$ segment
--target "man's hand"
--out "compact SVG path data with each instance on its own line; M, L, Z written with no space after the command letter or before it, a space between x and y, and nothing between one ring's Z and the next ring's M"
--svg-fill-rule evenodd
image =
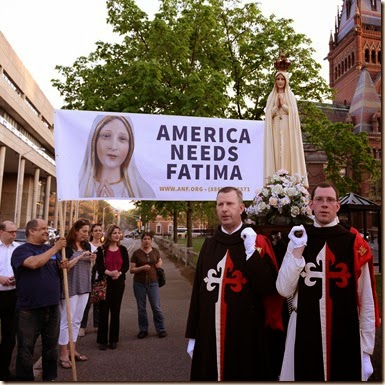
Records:
M363 351L362 362L362 371L363 371L362 375L362 379L363 381L367 381L373 373L373 367L371 361L370 355L364 352Z
M302 224L299 226L294 226L291 230L288 236L290 240L287 249L296 258L302 258L302 254L306 245L307 245L307 234L305 229Z
M248 260L255 251L256 240L257 236L256 232L252 229L252 228L248 227L241 231L241 238L243 239L246 253L246 260Z
M60 269L67 269L71 268L69 266L69 260L68 259L60 261L59 265Z
M308 239L306 231L303 225L299 225L301 226L294 226L291 230L288 236L290 240L293 244L294 248L299 248L307 245L307 241Z
M192 360L193 357L193 355L195 344L195 339L189 339L187 350L187 352Z
M54 243L54 246L58 252L59 251L62 250L66 245L66 239L64 237L60 237L62 238L58 238Z

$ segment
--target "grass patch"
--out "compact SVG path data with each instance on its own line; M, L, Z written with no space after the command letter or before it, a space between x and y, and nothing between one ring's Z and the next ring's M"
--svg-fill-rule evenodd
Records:
M205 240L205 237L196 237L192 238L192 243L193 251L199 253L203 244ZM178 238L178 244L185 245L187 244L187 239L185 238Z

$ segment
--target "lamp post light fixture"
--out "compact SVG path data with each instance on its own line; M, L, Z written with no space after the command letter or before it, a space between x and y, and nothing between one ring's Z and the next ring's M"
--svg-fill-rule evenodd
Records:
M21 203L22 197L18 195L22 195L22 191L20 191L21 177L21 161L24 156L29 153L33 151L45 151L45 148L32 148L27 151L23 153L19 153L18 164L17 183L16 188L15 207L14 218L14 222L18 228L20 224Z

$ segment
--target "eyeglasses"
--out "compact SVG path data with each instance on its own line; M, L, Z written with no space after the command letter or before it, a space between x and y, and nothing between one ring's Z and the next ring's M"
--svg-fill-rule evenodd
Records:
M16 230L8 231L9 230L4 230L4 232L6 232L10 234L15 234L18 232Z
M312 201L318 204L321 204L325 202L330 205L336 203L337 199L329 197L324 198L322 197L315 197Z

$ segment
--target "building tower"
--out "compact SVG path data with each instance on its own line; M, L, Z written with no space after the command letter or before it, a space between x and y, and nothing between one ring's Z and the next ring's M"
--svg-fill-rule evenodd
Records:
M329 46L329 53L327 57L329 64L329 74L330 86L335 89L334 104L343 105L350 105L352 101L362 69L366 68L372 80L377 93L380 95L381 91L381 0L343 0L341 12L337 9L337 14L334 34L330 33Z

